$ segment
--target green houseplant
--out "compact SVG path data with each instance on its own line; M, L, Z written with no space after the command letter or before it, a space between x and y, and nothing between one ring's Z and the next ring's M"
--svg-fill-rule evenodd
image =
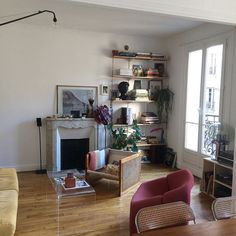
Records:
M112 123L108 125L108 128L112 137L113 141L112 148L117 149L123 149L130 150L134 152L136 152L138 151L137 142L142 139L141 138L142 135L141 130L137 123L137 120L134 120L132 126L131 124L130 131L132 132L127 132L127 129L123 128L123 127L115 129L114 128ZM130 145L130 148L127 146Z
M168 87L167 88L157 89L154 92L154 101L155 101L157 106L157 110L158 116L160 120L160 122L165 121L167 122L168 118L168 113L173 110L172 109L174 94ZM163 114L165 111L165 118L163 121Z

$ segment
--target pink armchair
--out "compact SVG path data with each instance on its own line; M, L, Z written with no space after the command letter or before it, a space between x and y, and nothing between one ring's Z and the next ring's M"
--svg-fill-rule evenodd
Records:
M135 218L138 211L142 208L149 206L157 205L171 202L182 201L190 205L190 197L192 186L193 188L194 180L192 173L188 169L183 169L169 174L165 177L163 177L142 183L133 196L131 201L130 210L130 234L136 233Z

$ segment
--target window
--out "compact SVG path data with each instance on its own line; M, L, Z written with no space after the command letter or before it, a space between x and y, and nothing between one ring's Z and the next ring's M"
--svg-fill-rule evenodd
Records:
M218 130L220 119L221 89L222 71L223 49L223 44L220 44L189 52L188 64L187 83L186 105L185 126L185 139L184 146L185 148L195 152L200 152L207 155L210 155L214 153L215 149L213 141Z

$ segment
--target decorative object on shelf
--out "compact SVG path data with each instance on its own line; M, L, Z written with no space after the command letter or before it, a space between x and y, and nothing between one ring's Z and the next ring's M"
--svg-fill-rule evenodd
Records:
M94 117L93 112L93 108L94 98L90 98L88 99L89 103L87 107L87 117L90 118Z
M92 107L97 105L97 87L89 86L73 86L57 85L57 114L62 115L73 115L74 111L80 112L80 114L88 115L87 113L89 109L88 108L89 105L91 109L91 103L93 99L94 103L92 103Z
M144 76L144 70L142 66L143 65L133 65L132 68L134 77L135 76L140 77Z
M121 95L120 96L121 99L123 100L127 100L127 93L129 85L129 83L125 81L124 81L120 83L119 82L118 89Z
M165 65L162 63L155 63L154 65L155 69L157 69L159 73L159 77L160 75L161 77L165 75Z
M144 89L134 89L128 92L130 101L131 100L140 101L142 102L143 101L149 101L148 92L148 90Z
M134 80L133 90L134 88L134 90L139 89L141 89L141 80Z
M131 127L130 132L127 132L126 129L122 128L113 129L113 125L112 123L108 125L108 128L113 139L113 141L112 148L117 149L125 149L129 150L128 145L131 145L130 150L134 152L136 152L138 151L137 142L141 140L142 134L140 127L138 125L137 120L133 120L133 123Z
M71 188L75 187L76 183L76 179L73 174L72 172L66 174L68 175L65 177L65 187L67 188Z
M122 125L123 124L127 124L131 125L132 123L132 110L131 108L123 107L121 109L121 117L120 117Z
M121 68L120 70L119 68L119 75L122 76L132 76L133 74L133 73L132 69L125 68Z
M74 118L80 118L81 117L80 112L79 110L73 110L72 109L71 114L73 117Z
M145 76L150 77L160 76L159 75L159 73L157 69L149 68L145 71Z
M124 45L124 50L126 51L119 52L118 55L120 56L135 57L137 54L133 52L128 52L129 48L129 46L128 45Z
M107 96L109 95L109 86L107 85L102 85L104 84L100 85L100 95Z
M172 111L172 107L174 94L168 87L167 88L157 89L155 90L154 95L154 101L156 102L157 106L157 110L158 116L161 122L163 121L163 112L165 112L165 119L164 121L168 122L168 113Z
M111 93L111 99L114 100L118 98L119 98L119 91L117 90L112 90Z
M163 89L162 88L162 81L149 81L149 98L150 100L154 100L155 93L159 90Z
M112 56L116 56L120 53L119 52L118 50L112 50Z
M127 51L129 50L129 46L128 45L124 45L124 50Z

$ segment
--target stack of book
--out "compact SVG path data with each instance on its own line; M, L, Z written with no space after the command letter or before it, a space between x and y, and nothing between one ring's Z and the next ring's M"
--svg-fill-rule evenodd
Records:
M138 101L149 101L148 92L146 89L134 89L129 92L131 97L131 99Z
M144 112L143 114L142 112L141 119L141 123L148 124L150 124L159 123L159 119L155 113L151 112Z

